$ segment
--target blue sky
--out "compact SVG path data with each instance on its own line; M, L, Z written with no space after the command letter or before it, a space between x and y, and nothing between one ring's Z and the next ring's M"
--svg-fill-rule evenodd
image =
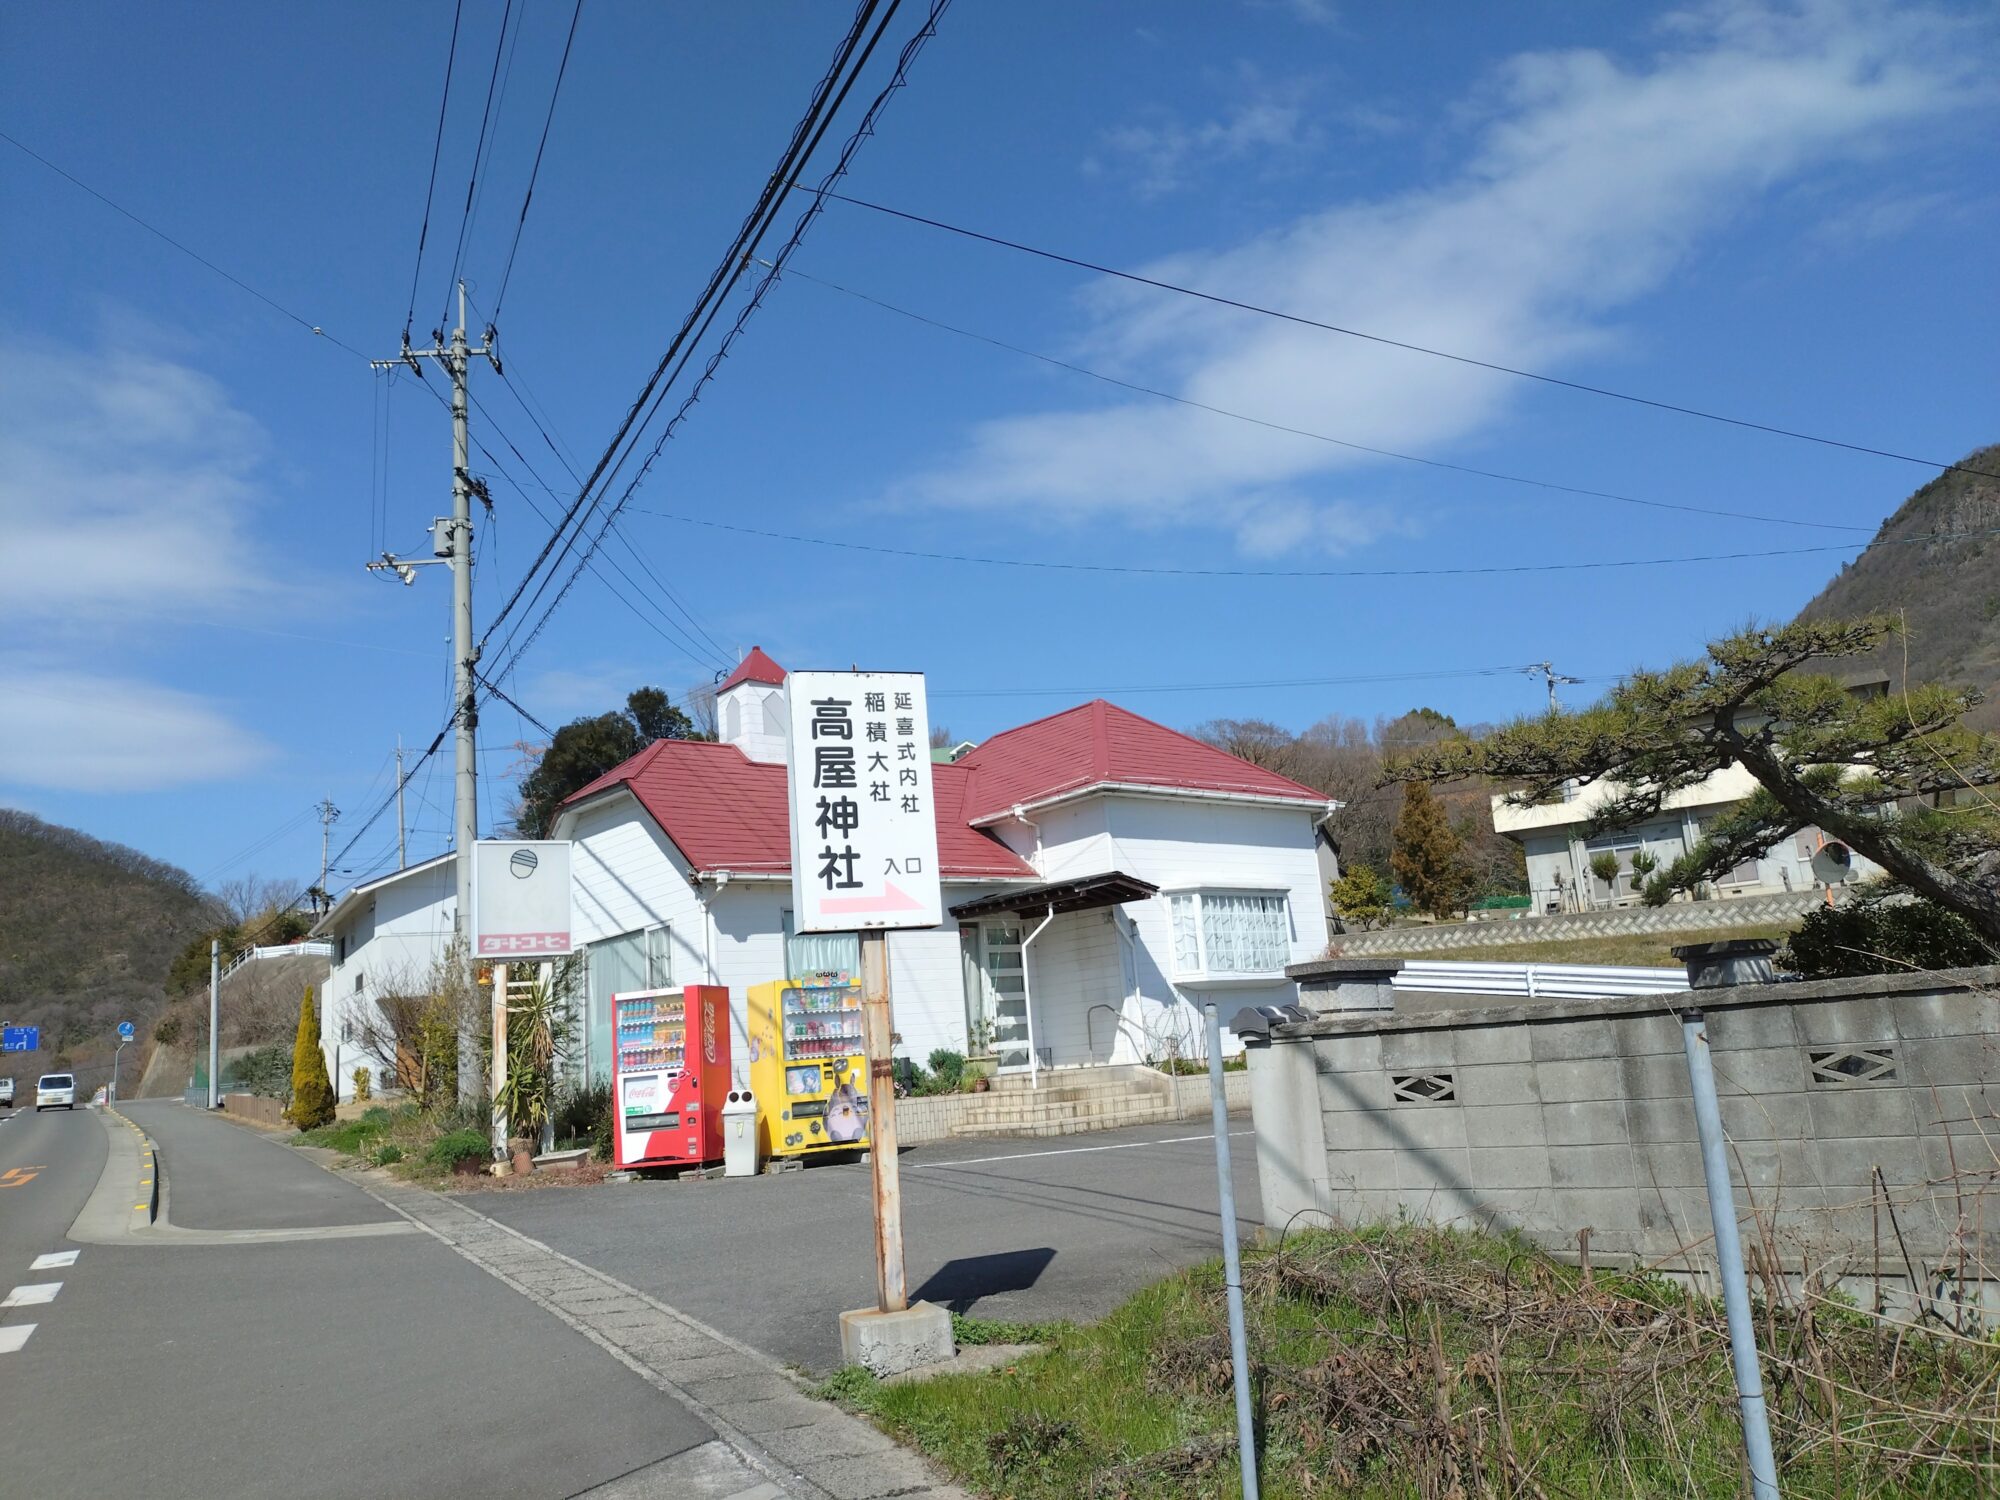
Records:
M1305 724L1433 705L1468 723L1534 710L1542 689L1508 667L1549 658L1587 685L1686 653L1738 623L1792 614L1851 552L1565 573L1356 578L1077 573L884 557L756 537L670 517L937 552L1173 569L1436 569L1614 560L1858 544L1928 471L1575 393L1132 287L834 203L793 263L801 271L934 319L1208 405L1349 441L1630 496L1866 529L1850 532L1650 510L1399 463L1154 399L920 324L797 276L782 283L639 493L610 554L652 594L636 551L700 621L693 651L644 623L587 574L507 686L546 722L613 707L640 682L679 692L754 641L788 665L925 669L938 718L972 739L1100 692L1180 727L1221 714ZM848 183L856 194L1092 259L1477 358L1947 461L1995 438L1995 22L1983 6L996 5L954 7ZM426 746L445 718L445 578L433 569L407 590L360 567L385 546L418 552L450 483L447 422L423 391L382 378L0 142L9 273L0 284L0 800L178 862L202 877L316 873L320 797L349 811L335 843L384 795L394 740ZM408 298L452 7L74 4L9 11L0 63L0 128L356 349L393 353ZM508 364L581 468L599 452L758 189L848 18L837 5L663 6L588 0L501 323ZM570 8L527 0L465 256L476 304L496 290ZM442 308L501 5L469 0L415 324L421 340ZM496 523L480 526L481 619L541 545L544 523L495 475ZM500 381L475 370L475 432L534 490L507 439L559 490L567 477ZM412 784L412 857L445 846L450 780L444 765ZM489 823L526 726L497 704L483 721ZM348 857L350 873L394 859L386 822ZM1309 687L1207 685L1398 677Z

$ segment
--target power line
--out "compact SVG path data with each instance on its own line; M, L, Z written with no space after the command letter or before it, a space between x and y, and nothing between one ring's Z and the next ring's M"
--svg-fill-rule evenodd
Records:
M1924 534L1908 537L1806 547L1632 559L1595 559L1573 562L1444 567L1369 569L1277 569L1174 567L999 557L911 549L749 527L682 514L633 506L633 511L695 526L782 541L919 560L1063 571L1144 576L1241 578L1349 578L1499 575L1602 570L1796 556L1858 550L1871 546L1963 540L2000 534L2000 528Z
M1798 527L1839 531L1872 532L1877 528L1821 522L1653 500L1439 460L1363 444L1213 405L1124 379L921 314L872 295L793 268L786 273L919 323L1130 391L1282 433L1306 438L1354 451L1453 472L1562 493L1651 508Z
M933 698L997 698L1031 696L1099 697L1114 694L1166 693L1338 686L1510 675L1528 669L1516 666L1449 669L1380 674L1267 680L1158 684L1129 684L1092 688L1064 687L1039 687L960 689L942 689L928 695Z
M320 326L281 304L241 279L10 135L0 131L0 137L34 160L207 269L215 273L311 333L358 357L367 358L359 350L328 333Z
M539 141L494 303L493 321L497 324L534 191L556 108L560 95L580 17L583 0L576 0Z
M1523 369L1364 331L1131 272L837 192L829 195L843 202L906 221L1095 273L1303 326L1569 390L1795 440L1947 471L2000 479L1997 474L1706 410Z
M544 734L553 738L555 732L534 715L519 704L492 681L480 675L479 680L486 688L491 696L499 699Z
M508 56L507 43L515 0L506 0L503 13L468 182L467 191L440 320L440 329L450 323L450 299L461 275L465 245L474 214L474 198L486 149L488 130L495 111L496 94L505 94L501 81L502 56Z
M777 166L694 305L681 324L551 536L489 624L479 643L482 650L512 613L532 584L536 586L532 609L576 542L571 529L581 511L587 517L603 497L592 498L594 488L621 453L643 415L647 422L656 408L655 394L681 350L704 324L703 315L742 277L742 257L753 251L790 180L803 162L808 141L877 8L880 0L863 0L828 69L816 86L805 115L798 121ZM544 576L542 569L560 542L562 550Z
M773 267L760 279L683 400L605 518L584 554L585 561L600 546L665 446L680 428L777 280L811 226L824 211L825 198L846 174L862 143L873 134L885 105L907 84L907 71L932 37L951 0L933 0L924 22L903 46L888 82L878 91L772 262ZM509 659L497 676L504 677L533 644L582 572L580 563L517 648L508 636ZM825 132L894 15L894 0L889 10L808 149L807 157ZM746 270L758 244L754 240L745 251L742 268ZM680 368L685 369L695 347L691 344Z
M454 69L456 48L462 16L463 0L456 2L443 88L434 141L433 159L431 164L419 240L403 334L403 343L407 348L426 243Z

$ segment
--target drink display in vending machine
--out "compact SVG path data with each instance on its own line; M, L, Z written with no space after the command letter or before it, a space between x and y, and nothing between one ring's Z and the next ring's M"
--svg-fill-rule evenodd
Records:
M614 1164L621 1168L701 1164L722 1159L721 1109L731 1085L728 989L716 985L613 994L613 1058Z
M865 1149L869 1143L868 1072L861 1031L861 990L851 975L837 970L753 987L747 993L751 1086L758 1108L759 1158L798 1156Z

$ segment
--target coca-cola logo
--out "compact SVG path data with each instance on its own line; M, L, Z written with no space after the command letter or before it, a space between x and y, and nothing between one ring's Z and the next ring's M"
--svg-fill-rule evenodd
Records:
M703 1003L703 1019L704 1053L707 1062L713 1065L718 1061L717 1052L715 1007L713 996L705 996Z

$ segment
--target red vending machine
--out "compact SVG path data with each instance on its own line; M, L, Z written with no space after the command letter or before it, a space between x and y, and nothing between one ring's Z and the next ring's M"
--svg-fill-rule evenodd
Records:
M731 1085L728 989L714 985L613 994L613 1047L614 1164L620 1168L703 1164L723 1158L721 1109Z

